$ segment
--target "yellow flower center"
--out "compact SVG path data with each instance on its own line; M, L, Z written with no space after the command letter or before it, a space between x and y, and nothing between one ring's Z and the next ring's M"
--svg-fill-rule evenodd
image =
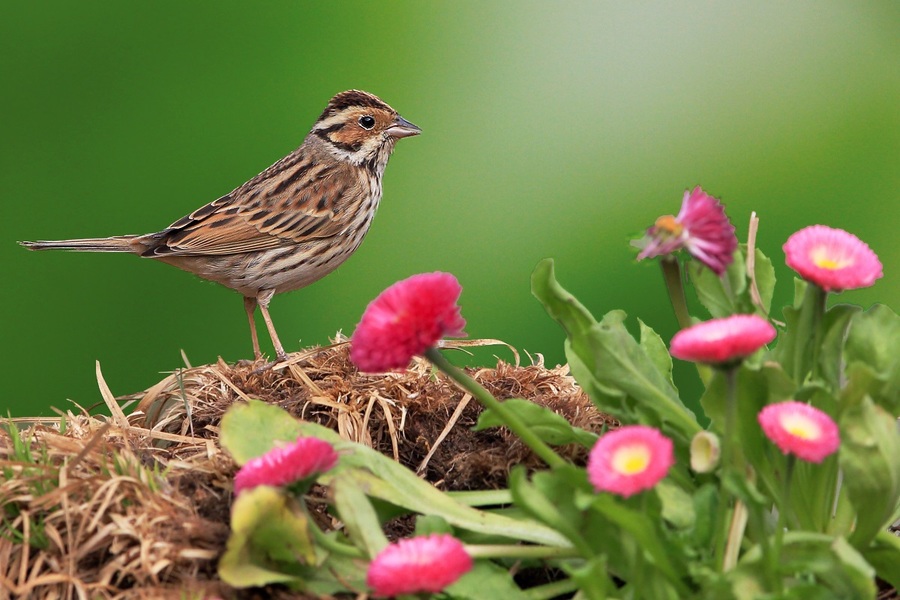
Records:
M829 270L837 270L852 266L854 262L852 257L832 254L829 247L825 246L820 246L813 248L810 255L814 264L821 268Z
M632 445L619 448L615 453L612 463L613 468L618 472L625 475L634 475L642 472L646 469L650 462L651 454L648 447L644 445Z
M790 434L795 437L805 440L815 440L819 438L821 434L821 430L817 424L802 415L794 414L790 414L783 417L781 423L783 428Z
M671 215L665 215L658 218L655 222L655 227L659 230L665 231L669 233L674 237L681 235L683 228L682 224L677 221L675 216Z

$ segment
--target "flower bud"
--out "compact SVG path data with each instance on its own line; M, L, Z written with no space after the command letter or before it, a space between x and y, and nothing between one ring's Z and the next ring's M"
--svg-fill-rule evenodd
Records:
M701 431L694 436L690 445L690 463L692 470L698 473L708 473L714 471L718 465L721 452L719 438L713 433L706 431Z

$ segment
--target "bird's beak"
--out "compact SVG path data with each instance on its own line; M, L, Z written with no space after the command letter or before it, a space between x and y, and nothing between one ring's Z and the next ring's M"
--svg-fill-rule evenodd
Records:
M401 117L398 115L390 127L385 130L388 135L395 138L402 138L417 135L421 133L421 129L417 126Z

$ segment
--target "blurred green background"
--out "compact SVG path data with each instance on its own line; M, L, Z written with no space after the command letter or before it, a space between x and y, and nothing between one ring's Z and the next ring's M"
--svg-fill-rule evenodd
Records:
M387 170L382 207L362 248L337 272L309 288L273 300L272 315L288 351L326 342L338 329L351 333L368 301L389 284L410 274L441 269L455 273L464 287L462 305L470 336L500 338L553 364L563 362L562 332L529 294L530 271L542 257L555 257L560 281L598 315L617 307L655 327L667 341L676 329L656 264L635 264L628 242L662 214L677 212L684 189L698 184L724 201L743 241L751 210L761 215L760 245L774 260L780 280L775 303L787 303L793 290L780 245L796 229L816 222L847 229L869 243L884 262L885 278L873 288L843 294L841 300L867 305L880 301L898 308L900 245L896 244L900 203L900 2L573 2L203 3L43 2L7 4L0 27L2 146L2 321L3 415L48 415L71 399L85 406L99 401L93 366L97 359L114 394L138 392L181 364L180 349L196 364L250 357L250 341L239 295L170 267L131 256L25 252L15 241L152 232L234 188L298 146L331 95L354 86L377 93L425 133L400 143ZM680 366L689 403L700 393L690 369ZM473 359L488 364L510 353L497 347Z

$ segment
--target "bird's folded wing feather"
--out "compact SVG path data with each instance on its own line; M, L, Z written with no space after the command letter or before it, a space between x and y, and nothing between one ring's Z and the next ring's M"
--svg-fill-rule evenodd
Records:
M222 255L270 249L338 235L346 228L349 215L342 210L348 189L339 180L347 181L346 177L331 177L333 169L316 165L312 167L299 163L270 174L271 168L235 191L200 208L176 222L159 234L158 243L146 254L154 256ZM304 189L293 189L292 178L305 181Z

